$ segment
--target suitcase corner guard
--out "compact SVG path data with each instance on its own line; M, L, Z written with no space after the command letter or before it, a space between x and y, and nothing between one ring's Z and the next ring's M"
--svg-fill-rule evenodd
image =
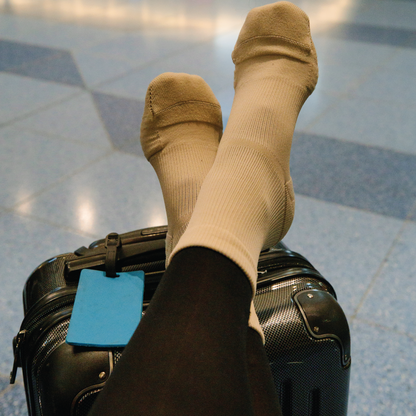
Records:
M329 292L311 289L310 290L302 291L295 294L294 299L304 319L305 325L311 337L316 339L331 338L339 342L342 352L341 359L343 368L349 367L351 363L350 338L349 326L345 315L341 307L334 297Z

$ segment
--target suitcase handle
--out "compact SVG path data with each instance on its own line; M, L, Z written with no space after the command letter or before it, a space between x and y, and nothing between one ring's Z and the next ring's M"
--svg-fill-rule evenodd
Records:
M65 279L68 283L73 283L77 281L79 277L76 272L88 268L95 268L104 266L108 277L116 277L117 266L119 262L129 258L140 256L144 256L148 257L152 252L157 253L159 252L164 254L165 248L165 239L161 237L155 240L145 238L138 242L124 245L122 237L115 233L111 233L107 237L103 246L100 244L93 248L88 248L82 247L75 252L79 257L75 259L66 262L64 275Z
M123 246L140 242L159 239L165 239L167 232L167 226L159 226L157 227L151 227L143 229L120 234L121 243ZM101 239L95 241L89 245L89 249L95 249L104 246L106 239ZM81 246L81 250L89 250L86 248Z

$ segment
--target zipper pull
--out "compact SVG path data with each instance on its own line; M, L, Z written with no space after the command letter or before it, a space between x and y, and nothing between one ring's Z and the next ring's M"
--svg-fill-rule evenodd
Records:
M10 384L14 384L15 382L18 367L21 367L20 356L20 349L28 331L26 330L22 330L14 337L13 342L14 361L13 368L10 374Z

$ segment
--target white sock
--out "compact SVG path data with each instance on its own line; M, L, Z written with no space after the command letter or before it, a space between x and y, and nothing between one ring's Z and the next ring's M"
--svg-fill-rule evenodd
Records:
M213 164L222 132L222 117L220 105L209 87L202 78L194 75L183 74L165 73L154 79L149 85L141 129L141 143L145 155L155 169L161 185L168 219L168 231L166 243L166 262L168 266L171 252L184 232L192 215L198 194L202 183ZM249 322L249 326L256 330L264 336L252 303Z
M239 36L232 56L235 64L235 96L230 117L219 147L215 161L202 186L190 223L173 251L172 256L181 249L192 246L203 246L222 253L239 265L247 275L255 293L257 277L257 264L261 249L272 246L282 239L292 223L294 212L294 195L289 169L291 142L296 121L301 107L316 85L318 74L316 54L310 34L309 19L302 10L288 2L280 2L253 9L249 14Z

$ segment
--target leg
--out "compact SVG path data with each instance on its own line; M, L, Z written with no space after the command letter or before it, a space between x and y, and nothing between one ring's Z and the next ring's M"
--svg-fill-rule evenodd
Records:
M251 297L251 287L240 268L221 254L204 248L188 248L177 254L172 260L146 314L125 350L122 357L89 416L152 416L196 416L246 416L253 415L247 374L246 353L247 324Z
M282 414L269 363L264 347L262 338L259 333L251 328L248 328L247 339L247 356L248 374L254 412L254 416L282 416Z

